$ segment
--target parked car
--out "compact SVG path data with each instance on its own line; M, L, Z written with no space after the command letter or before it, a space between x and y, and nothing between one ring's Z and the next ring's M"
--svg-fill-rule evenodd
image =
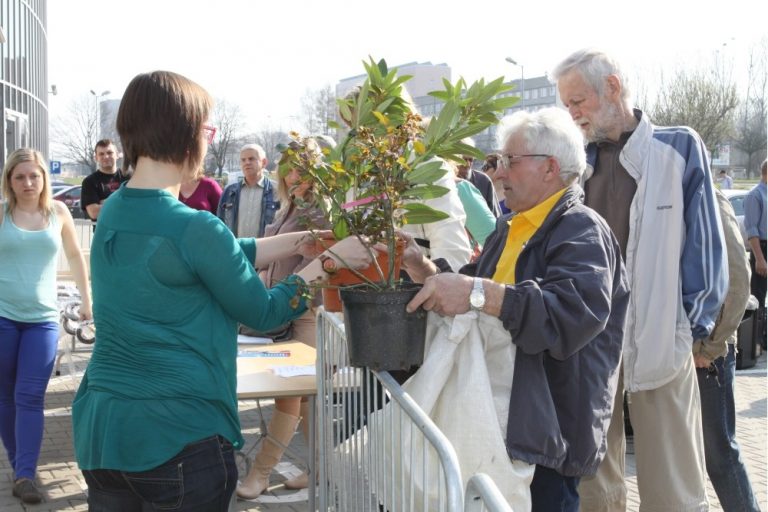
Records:
M88 218L87 217L80 207L81 189L81 185L71 185L66 188L60 190L53 194L53 199L61 201L67 206L71 213L73 218L78 219Z
M736 189L728 189L726 190L722 190L723 194L728 198L733 208L739 225L740 231L746 247L749 249L744 221L744 202L750 190Z

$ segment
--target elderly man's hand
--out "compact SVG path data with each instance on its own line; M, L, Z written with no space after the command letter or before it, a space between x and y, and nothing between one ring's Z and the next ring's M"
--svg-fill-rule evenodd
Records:
M429 311L433 311L442 316L453 316L469 311L469 298L473 285L473 278L465 275L449 273L433 275L426 279L422 288L407 306L407 311L413 312L420 306Z

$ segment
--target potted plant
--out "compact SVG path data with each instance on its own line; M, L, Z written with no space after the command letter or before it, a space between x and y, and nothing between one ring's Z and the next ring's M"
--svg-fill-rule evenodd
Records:
M317 206L324 212L336 240L352 235L387 245L387 261L374 260L371 274L349 271L360 279L360 285L350 285L345 282L334 285L342 288L348 342L355 337L355 324L362 325L366 339L385 328L372 323L369 315L362 323L348 317L350 300L358 300L362 294L375 304L372 308L388 327L410 327L411 318L399 320L390 316L399 310L405 316L405 306L415 292L412 288L401 291L403 284L397 269L398 241L395 230L406 224L423 224L444 219L448 216L422 202L448 193L448 189L434 183L446 174L444 159L460 162L465 155L484 156L478 149L462 143L462 139L475 135L498 122L498 115L518 101L513 97L498 97L509 88L501 77L487 84L482 78L468 87L462 78L455 85L444 80L444 89L429 94L445 102L440 114L427 125L404 93L403 85L411 76L399 76L382 60L377 63L370 59L365 65L367 78L356 93L338 100L339 114L349 129L338 145L319 152L314 139L291 133L292 143L283 148L279 168L280 174L298 166L307 178L314 182L320 199ZM413 336L413 332L384 334L387 341ZM421 311L420 326L422 340L426 315ZM393 305L386 313L384 305Z

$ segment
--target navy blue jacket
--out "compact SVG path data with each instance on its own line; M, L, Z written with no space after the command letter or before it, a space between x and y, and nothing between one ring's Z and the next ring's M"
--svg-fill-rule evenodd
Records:
M582 204L583 192L579 186L572 186L561 197L538 230L524 246L515 267L516 284L507 286L500 317L517 347L506 440L508 454L511 458L551 468L567 477L594 474L606 450L606 434L610 421L619 375L624 324L629 300L629 290L619 246L610 229L596 212ZM495 232L490 235L477 262L463 267L460 273L492 278L508 236L510 214L499 218Z

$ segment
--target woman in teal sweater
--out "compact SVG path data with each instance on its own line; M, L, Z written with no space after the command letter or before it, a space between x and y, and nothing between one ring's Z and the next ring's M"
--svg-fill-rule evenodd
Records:
M205 125L212 103L209 94L195 83L175 73L159 71L136 76L125 91L118 113L117 127L124 148L126 164L135 168L132 178L105 201L90 251L94 313L98 336L90 362L73 406L75 454L89 488L89 510L144 510L147 506L170 507L178 511L226 511L237 480L234 451L242 445L236 395L236 331L238 321L258 330L268 330L300 316L307 309L302 292L307 283L326 279L321 263L316 260L270 289L265 288L254 269L302 250L308 233L292 233L267 239L235 239L225 225L209 212L190 209L177 200L182 179L197 169L216 130ZM351 237L334 247L334 254L325 254L341 265L363 268L370 260L367 248Z

